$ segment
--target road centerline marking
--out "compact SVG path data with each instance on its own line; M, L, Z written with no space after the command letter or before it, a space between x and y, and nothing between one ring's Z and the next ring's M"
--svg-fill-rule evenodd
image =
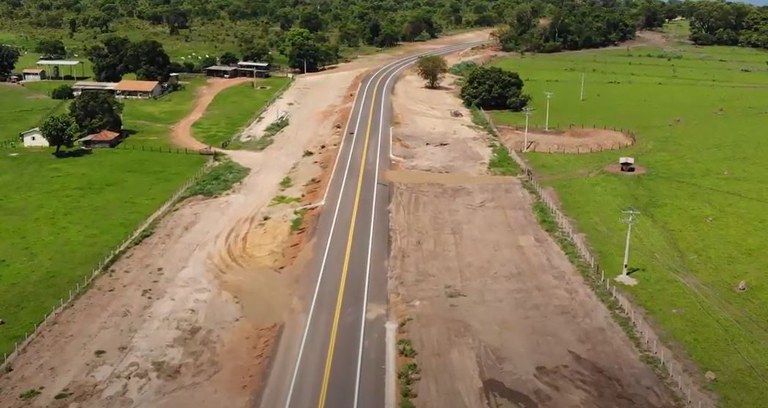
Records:
M320 397L318 403L318 408L324 408L330 376L338 328L349 266L356 222L357 215L363 184L364 174L366 167L366 160L372 127L372 123L374 115L374 110L376 106L377 92L384 76L383 74L376 81L372 94L371 106L369 110L368 124L366 130L356 191L352 210L352 214L342 270L333 322L331 330L330 339L323 376L321 387Z

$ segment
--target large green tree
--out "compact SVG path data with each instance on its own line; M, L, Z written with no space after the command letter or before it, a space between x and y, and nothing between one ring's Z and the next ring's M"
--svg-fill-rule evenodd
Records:
M296 28L291 30L286 34L283 53L288 57L289 67L309 72L313 72L338 61L338 49L319 41L308 29Z
M70 106L70 114L73 118L81 130L86 134L91 134L103 130L120 131L122 128L122 121L121 114L123 109L123 105L115 99L113 95L103 92L83 92L74 100Z
M444 77L448 70L446 59L444 57L437 55L430 55L428 56L423 56L418 58L416 65L420 77L426 81L427 87L433 89L438 87L440 82Z
M530 97L522 92L524 83L517 73L509 71L496 67L486 67L480 66L470 71L466 77L460 93L461 98L467 106L477 106L483 109L507 109L519 111L529 103Z
M12 73L18 60L20 55L19 51L15 48L10 46L0 44L0 77L6 77Z
M58 154L62 146L71 148L79 137L81 133L79 128L73 117L68 114L61 114L47 117L40 126L40 130L43 136L51 146L55 146L56 150L55 153Z
M44 39L39 41L35 49L36 52L41 54L43 58L52 59L56 59L65 58L67 53L64 44L61 40L57 39Z

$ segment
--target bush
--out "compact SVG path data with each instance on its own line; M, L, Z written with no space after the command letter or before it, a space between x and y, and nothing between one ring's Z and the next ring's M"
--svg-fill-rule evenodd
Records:
M478 64L472 61L465 61L454 65L448 70L451 74L464 77L468 75L470 72L478 67Z
M60 100L73 99L74 97L73 91L71 85L64 84L54 89L51 94L52 99Z
M523 81L517 73L509 71L496 67L477 67L468 74L462 87L460 95L466 106L477 106L483 109L509 109L515 111L519 111L529 103L531 97L522 93Z

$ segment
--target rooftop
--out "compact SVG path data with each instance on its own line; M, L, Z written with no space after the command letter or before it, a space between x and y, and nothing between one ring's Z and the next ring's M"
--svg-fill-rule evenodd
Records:
M53 65L72 66L76 65L81 64L81 61L73 60L40 60L35 64L40 65Z
M103 130L97 133L89 135L78 140L81 141L103 141L108 142L113 140L119 137L120 135L119 133L107 130Z
M216 65L212 66L205 68L205 70L227 71L237 70L237 67L229 66Z
M24 68L23 73L30 74L39 74L45 71L43 69L39 69L29 68L30 69L25 69Z
M242 61L238 63L238 66L249 67L268 67L270 64L266 62L256 62L246 61Z
M146 92L150 92L156 88L160 83L157 81L150 81L128 80L123 80L116 84L114 89L118 91L129 91Z
M116 83L106 82L82 81L77 81L72 86L73 88L98 89L109 90L113 90L117 84Z

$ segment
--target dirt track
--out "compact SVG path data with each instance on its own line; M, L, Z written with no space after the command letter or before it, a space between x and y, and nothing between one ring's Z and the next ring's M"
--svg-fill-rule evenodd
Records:
M674 406L666 389L649 367L640 361L638 353L553 240L542 230L533 214L530 197L517 178L487 177L487 137L473 128L468 115L452 119L446 109L460 109L449 84L442 90L425 90L415 78L406 76L396 89L395 108L400 125L395 131L396 153L405 160L395 162L401 169L386 174L394 188L390 220L392 244L390 260L391 294L398 318L413 317L406 334L413 342L421 372L415 405L424 408L528 407L555 408L592 407L617 408ZM437 110L423 108L424 101L437 101Z

